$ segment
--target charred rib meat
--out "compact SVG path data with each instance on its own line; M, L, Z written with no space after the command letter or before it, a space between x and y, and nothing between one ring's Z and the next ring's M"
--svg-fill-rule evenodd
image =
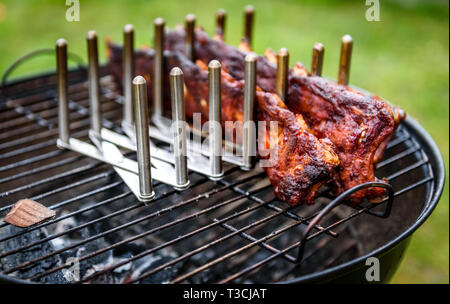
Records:
M336 152L341 162L340 171L334 182L338 194L361 183L378 180L374 174L374 166L381 158L385 148L400 122L405 118L405 114L401 109L391 106L376 96L368 96L348 87L339 85L321 77L310 77L309 73L300 62L290 71L288 95L286 102L287 107L295 113L302 114L309 127L318 138L329 138L336 148ZM204 31L197 29L196 36L197 58L206 62L213 59L219 59L229 69L229 73L238 79L243 79L245 53L220 41L211 40ZM276 56L271 50L267 50L264 57L259 57L258 66L258 84L264 91L275 92L276 66ZM167 33L167 48L182 52L182 45L184 37L184 31L181 27ZM365 196L374 198L384 194L384 189L376 188L365 191L360 191L351 197L356 202Z
M257 92L258 106L258 121L277 121L278 125L277 162L272 166L266 167L265 169L274 188L275 193L278 198L295 205L303 201L307 203L312 203L320 186L330 182L334 176L336 167L339 165L339 160L333 149L333 146L328 139L319 139L310 132L301 115L292 113L284 104L276 94L261 91ZM266 132L267 137L266 142L270 141L269 137L270 133Z
M362 183L377 180L374 174L374 164L380 159L386 144L394 133L399 122L403 119L404 115L400 110L393 108L378 97L365 95L348 87L339 85L320 77L310 77L298 75L294 72L290 78L287 106L295 113L301 113L315 134L319 138L329 138L333 143L341 163L339 178L335 183L339 193ZM352 196L353 201L358 201L365 197L374 198L384 195L384 190L380 188L373 188L366 191L359 191Z
M275 136L277 140L277 157L273 166L265 168L270 180L274 187L276 196L293 205L303 202L312 203L320 186L330 181L339 162L330 142L326 139L317 139L307 128L301 115L294 115L274 93L258 91L257 96L258 105L257 110L258 120L267 122L267 127L270 132L270 122L276 121L278 125ZM166 76L172 67L178 66L184 71L186 114L187 118L192 118L193 114L197 112L202 113L203 118L208 119L208 72L205 64L201 62L194 63L190 61L179 52L164 52L166 63ZM243 80L237 80L223 70L222 75L222 121L238 121L243 122L243 96L244 84ZM136 65L135 69L136 73L150 80L153 72L153 50L141 50L135 54ZM121 49L109 43L110 53L110 70L118 81L122 80L121 61ZM269 147L271 134L267 133L266 142L261 143Z
M377 180L374 174L374 167L377 161L381 159L385 146L395 132L396 128L405 116L402 110L391 106L376 96L367 96L348 87L342 86L320 77L310 77L309 72L298 62L289 73L289 87L286 103L274 102L275 94L276 73L275 54L269 50L264 55L258 57L257 84L262 90L258 93L258 113L269 104L277 104L278 110L277 115L281 114L283 108L301 121L302 129L317 136L316 149L325 149L320 144L333 146L341 164L338 173L334 174L335 170L328 168L328 177L332 180L337 193L344 191L362 183ZM196 74L196 69L206 65L210 60L217 59L222 63L224 78L229 78L228 87L222 80L223 120L242 121L243 105L241 87L234 85L244 79L244 59L247 53L234 47L228 45L219 39L212 39L203 31L197 28L195 45L197 64L190 63L182 54L184 50L184 29L180 27L166 33L165 48L170 51L165 54L167 63L166 72L177 63L171 59L177 57L178 64L186 74L185 80L187 89L186 103L187 117L195 112L201 112L203 118L208 116L207 97L207 75ZM281 189L289 188L286 183L293 171L286 170L289 166L285 160L280 160L276 170L266 169L274 186L280 185ZM153 73L152 50L138 51L136 62L136 70L147 76L149 84ZM371 189L357 193L351 197L356 202L365 197L376 198L385 193L383 189ZM121 56L110 56L111 62L118 60L113 69L120 69L121 65ZM111 47L112 53L120 52L120 48ZM272 114L271 119L278 121L278 116ZM334 162L328 162L334 168L338 165ZM292 118L289 123L285 121L282 125L294 123ZM278 141L283 154L287 152L281 148L282 142ZM285 200L282 196L281 191L276 195ZM169 96L167 86L164 93ZM263 92L272 93L264 96ZM194 75L190 80L188 74ZM298 196L305 197L306 193ZM298 202L299 198L292 199ZM168 101L166 108L170 107ZM190 73L191 68L195 69Z

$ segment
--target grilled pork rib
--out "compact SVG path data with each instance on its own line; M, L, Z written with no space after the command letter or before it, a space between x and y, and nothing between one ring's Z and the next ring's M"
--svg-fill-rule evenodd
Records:
M386 146L399 124L405 117L405 113L400 109L392 106L375 96L367 96L346 86L342 86L320 77L310 77L309 73L301 63L297 63L289 74L289 87L286 102L287 107L296 114L302 114L309 127L318 138L329 138L335 147L341 163L340 173L334 181L336 192L340 193L361 183L378 180L374 174L374 166L381 158ZM196 29L196 45L197 59L206 62L213 59L219 59L231 75L237 79L244 79L244 60L246 53L222 42L210 39L204 31ZM267 50L264 57L259 57L257 83L264 91L275 92L276 74L276 56L271 50ZM175 30L167 32L166 39L166 48L183 53L184 30L181 26ZM384 195L384 190L380 188L374 188L367 191L362 190L351 197L356 202L365 197L374 198Z
M336 183L337 189L339 193L362 183L377 180L374 174L374 165L381 156L386 144L394 133L399 122L405 116L398 110L393 108L376 96L368 96L347 87L336 84L320 77L310 77L300 76L293 73L290 78L287 105L293 112L302 114L315 135L319 138L329 138L333 143L341 163L339 175L339 179ZM365 197L375 198L385 194L384 189L378 188L374 188L356 193L352 196L353 201L358 201Z
M207 66L200 61L196 64L192 62L180 53L165 51L164 54L165 66L164 85L164 96L169 97L164 100L164 110L166 115L170 118L171 108L170 97L169 76L170 70L174 67L180 67L184 73L186 116L188 119L192 119L194 113L201 113L202 122L208 121L209 113L208 99L209 95ZM238 121L243 122L243 98L244 82L235 80L225 72L222 72L221 93L222 91L222 126L224 130L224 121ZM153 86L151 81L154 70L154 49L142 49L135 52L135 70L136 75L142 75L147 81L149 105L153 103ZM109 57L109 70L115 80L121 87L123 77L122 64L122 48L112 43L108 43ZM243 133L238 130L237 134ZM237 129L241 126L237 125ZM242 139L238 138L238 142Z
M289 73L289 87L286 103L282 105L305 120L302 128L322 140L331 141L341 164L338 174L333 174L334 170L329 170L337 194L362 183L377 180L374 174L374 166L381 158L386 145L405 116L403 111L388 104L376 96L367 96L348 87L339 85L320 77L311 77L302 64L297 63ZM219 39L212 39L202 30L196 28L195 43L197 64L192 66L205 66L210 60L217 59L221 62L225 77L242 81L244 77L244 59L247 52L228 45ZM201 112L203 117L207 117L207 76L197 76L190 79L186 75L185 80L188 91L186 105L187 115L196 112ZM269 49L264 55L258 57L257 84L262 91L274 95L276 80L276 55ZM242 91L236 90L223 94L223 120L242 121L243 106ZM184 29L178 26L176 30L166 32L165 47L173 53L184 54ZM361 190L351 197L356 203L365 197L376 198L384 194L384 189ZM151 58L144 59L138 55L136 68L143 67L150 81L149 71L153 71ZM275 177L283 176L286 181L288 176L280 173L283 169L279 166L277 175L266 171L275 187ZM261 107L262 93L258 93L258 106ZM165 97L170 95L166 84ZM266 97L263 105L273 99ZM230 96L228 102L225 96Z
M259 121L266 121L267 135L262 144L266 147L270 147L270 121L279 123L274 135L277 140L277 157L273 166L264 168L268 175L277 197L293 205L301 203L312 203L320 186L331 181L339 164L339 160L333 149L331 142L327 139L318 139L308 129L301 115L294 115L275 94L258 90L257 95L257 115ZM196 64L190 61L180 53L165 51L165 75L169 75L170 68L180 67L184 73L186 118L193 119L193 113L201 113L203 119L208 120L208 75L207 66L200 61ZM222 125L226 121L238 121L243 122L243 101L244 81L235 79L225 71L223 71L221 84L222 110ZM151 92L151 75L153 75L153 62L154 50L148 49L135 52L135 73L144 76L148 81L149 88ZM110 58L109 65L110 72L119 84L122 79L122 48L109 42L108 46ZM171 96L166 86L165 96ZM166 98L166 109L171 101ZM151 102L152 94L148 93ZM238 129L236 134L240 133Z
M258 121L278 121L278 137L277 150L278 158L274 165L265 168L275 192L278 198L291 204L295 205L303 201L309 203L313 202L319 187L332 181L336 174L336 168L339 164L339 160L333 149L332 143L327 139L319 139L311 133L303 119L302 115L292 113L276 94L267 92L257 91L258 109ZM270 138L266 138L266 142L270 142ZM269 132L265 132L269 136Z

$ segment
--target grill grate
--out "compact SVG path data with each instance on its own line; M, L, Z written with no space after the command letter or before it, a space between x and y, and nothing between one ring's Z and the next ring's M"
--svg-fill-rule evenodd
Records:
M223 181L214 182L196 173L190 173L191 187L187 190L179 192L163 184L155 184L156 199L147 204L138 201L111 167L75 153L57 148L57 106L54 74L17 82L2 89L0 108L0 217L4 217L18 199L29 197L57 211L56 219L25 229L15 229L0 221L0 274L32 282L50 282L53 276L77 265L89 265L79 282L97 282L101 280L112 280L111 276L140 261L160 260L146 267L136 267L118 281L122 283L148 282L163 272L163 282L245 282L282 281L308 272L306 265L320 253L326 255L314 272L339 263L354 251L361 256L363 249L351 220L374 209L385 210L387 203L357 207L344 204L333 210L326 219L315 225L303 244L306 248L302 264L297 264L297 249L306 227L332 199L325 188L313 206L301 206L291 207L275 198L270 184L260 168L246 173L234 167L226 171ZM400 127L388 146L384 159L377 165L378 176L386 176L395 189L394 208L399 196L413 195L418 188L433 189L433 172L427 156L415 139L404 127ZM84 69L69 73L69 106L72 135L87 141L89 125L89 107L87 85ZM122 100L110 78L103 71L101 104L104 126L121 133ZM325 248L336 241L343 245L338 254L325 254ZM131 251L131 243L141 247L139 251ZM120 253L128 250L134 254L119 257ZM268 269L267 274L262 275L261 269ZM37 232L44 235L33 239ZM169 277L167 269L172 269L173 273ZM25 243L20 241L26 237L30 240ZM346 242L344 236L350 236Z

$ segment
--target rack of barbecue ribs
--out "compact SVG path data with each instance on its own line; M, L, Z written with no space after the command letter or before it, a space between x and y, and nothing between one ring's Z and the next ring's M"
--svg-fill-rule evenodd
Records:
M278 159L274 165L264 168L278 198L293 205L301 203L312 203L321 185L329 185L336 195L362 183L378 181L374 173L375 164L379 161L388 142L405 115L401 109L392 106L378 97L365 94L355 90L343 83L336 83L320 76L312 76L301 63L296 63L292 69L285 67L285 84L280 86L277 74L280 64L279 59L284 56L267 49L264 56L257 56L257 118L261 121L278 121ZM225 43L220 35L210 38L207 33L198 27L187 35L183 27L178 26L173 30L165 30L164 35L164 96L170 96L168 76L172 67L180 67L184 73L186 108L186 117L191 120L194 113L201 113L203 119L208 119L208 62L215 59L219 60L222 66L222 124L226 121L243 121L243 101L245 56L250 52L250 47L245 39L238 49ZM153 101L154 51L149 47L135 51L135 74L145 76L148 84L148 101L151 105ZM109 62L108 67L118 85L122 88L122 47L108 41ZM355 204L366 198L376 203L386 192L381 188L369 188L353 193L349 199ZM192 42L191 56L195 53L195 62L185 57L187 36ZM164 102L164 113L170 113L170 102L167 97ZM239 135L234 140L239 141Z

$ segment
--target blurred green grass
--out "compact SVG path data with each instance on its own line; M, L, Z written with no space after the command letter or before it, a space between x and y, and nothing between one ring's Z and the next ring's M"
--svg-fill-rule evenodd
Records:
M326 46L324 69L325 76L336 77L341 36L347 33L352 35L355 41L351 69L351 83L376 93L401 107L424 126L436 141L443 155L448 179L449 141L449 10L447 1L380 1L380 22L368 22L365 18L365 1L297 1L293 0L255 1L256 13L254 40L255 50L260 54L268 47L275 49L288 46L291 54L291 62L302 61L306 66L310 66L311 46L318 40ZM64 37L69 41L69 51L86 58L85 36L88 30L95 29L100 38L108 37L121 42L123 24L132 23L136 29L136 45L150 44L152 36L152 22L157 16L165 17L168 27L180 23L188 12L196 14L198 23L211 33L214 27L214 13L219 7L228 11L226 38L229 43L237 45L242 33L242 9L249 1L219 0L116 1L81 0L80 22L67 22L65 18L65 1L0 1L0 70L1 74L18 57L34 49L53 47L57 38ZM447 182L439 205L431 217L414 236L405 259L393 280L394 283L449 283L449 190ZM20 76L53 68L55 63L52 56L30 61L13 75ZM101 59L106 60L104 44L100 44Z

